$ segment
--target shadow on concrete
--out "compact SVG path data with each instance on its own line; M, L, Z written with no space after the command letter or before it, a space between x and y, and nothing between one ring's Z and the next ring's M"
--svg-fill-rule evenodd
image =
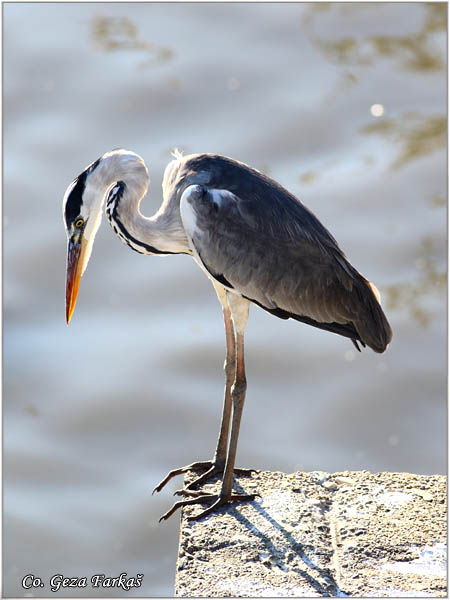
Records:
M311 570L317 573L317 578L304 569L292 567L292 564L286 565L286 570L298 573L298 575L304 579L306 583L323 596L338 596L343 597L347 595L341 590L340 590L331 572L327 569L322 568L314 563L308 555L304 545L296 541L292 534L288 531L265 510L257 499L251 503L252 508L271 524L270 525L283 535L288 543L293 553L297 555L305 564ZM279 563L283 563L285 552L281 553L267 533L263 533L259 528L240 512L236 505L230 505L225 509L229 514L233 516L249 530L252 534L257 536L264 544L270 555L275 556L279 559ZM239 493L249 493L238 482L234 481L234 489Z

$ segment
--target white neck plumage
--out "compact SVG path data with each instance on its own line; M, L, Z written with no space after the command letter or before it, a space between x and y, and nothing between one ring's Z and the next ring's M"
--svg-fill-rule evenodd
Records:
M95 222L87 222L85 235L89 238L94 236L100 223L102 208L106 198L106 212L109 222L120 239L138 253L162 255L177 253L190 253L189 247L179 214L179 207L169 206L170 202L166 200L154 216L145 218L140 211L140 204L147 191L150 181L146 165L140 156L130 151L122 150L115 150L104 155L97 166L87 178L82 202L94 208L93 212L97 215Z

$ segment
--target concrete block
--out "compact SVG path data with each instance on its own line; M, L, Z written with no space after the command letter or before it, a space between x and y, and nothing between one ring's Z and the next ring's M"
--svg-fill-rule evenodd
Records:
M176 571L175 595L179 597L290 597L339 596L374 597L446 597L447 554L446 477L437 475L428 476L403 473L371 473L364 471L333 473L316 472L287 474L274 472L257 472L247 476L235 477L235 490L249 493L258 492L261 496L252 502L227 505L200 521L189 521L188 517L201 510L201 505L186 507L182 513L179 552ZM219 490L218 478L203 489L210 491Z

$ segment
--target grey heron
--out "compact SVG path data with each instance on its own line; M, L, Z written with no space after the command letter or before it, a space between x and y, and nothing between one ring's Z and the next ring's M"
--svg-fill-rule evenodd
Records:
M201 518L227 502L251 500L256 496L233 493L233 473L242 471L234 468L241 417L246 391L244 356L244 334L251 302L281 319L292 319L347 337L360 350L358 343L380 353L385 351L392 337L391 328L381 307L378 290L351 265L333 237L310 210L277 182L243 163L220 155L204 154L182 155L176 151L163 176L163 202L153 217L142 216L139 206L149 187L149 175L143 159L134 152L118 149L105 154L87 167L67 188L63 202L63 213L68 241L66 288L66 320L68 325L76 303L81 275L86 269L105 203L107 217L117 236L136 252L152 255L188 254L192 257L212 282L222 306L226 336L225 387L222 418L217 446L212 460L199 462L171 471L154 490L159 492L173 476L192 470L205 471L177 494L186 497L177 502L160 519L167 519L180 507L198 503L211 505L192 518ZM216 494L205 493L197 488L216 473L223 474L220 492Z

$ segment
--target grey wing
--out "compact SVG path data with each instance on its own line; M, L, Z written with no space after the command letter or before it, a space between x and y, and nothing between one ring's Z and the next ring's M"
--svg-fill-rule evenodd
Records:
M333 238L312 213L290 195L283 197L277 189L274 197L242 197L223 189L210 189L201 185L192 185L184 191L180 205L182 220L197 260L215 279L276 315L285 318L291 317L366 343L377 351L383 351L390 339L390 328L369 283L349 263Z

